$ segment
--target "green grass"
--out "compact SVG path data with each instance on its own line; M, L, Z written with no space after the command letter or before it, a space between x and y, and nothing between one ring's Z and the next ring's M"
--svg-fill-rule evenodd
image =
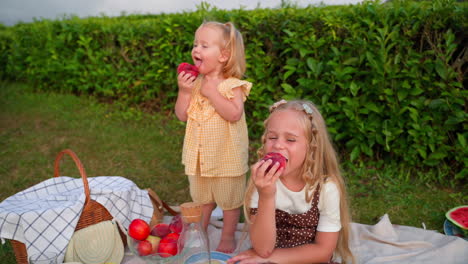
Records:
M123 176L133 181L141 188L152 188L166 201L171 204L178 204L189 200L188 183L180 163L181 150L184 131L184 123L179 122L172 113L145 114L135 109L122 108L117 105L101 104L92 98L75 96L66 94L34 93L28 85L0 83L0 201L18 192L53 176L53 162L58 152L68 148L73 150L83 163L88 177L97 176ZM398 167L388 166L381 169L359 168L345 163L344 172L348 185L353 221L366 224L375 224L381 216L388 213L393 224L422 227L423 221L427 228L441 232L446 210L468 202L466 185L451 187L448 183L443 185L412 180L411 175L407 175L404 165ZM65 157L61 165L61 175L80 177L71 158ZM0 263L14 263L15 259L10 244L0 245ZM258 140L252 140L251 159L255 159L255 146L258 146Z

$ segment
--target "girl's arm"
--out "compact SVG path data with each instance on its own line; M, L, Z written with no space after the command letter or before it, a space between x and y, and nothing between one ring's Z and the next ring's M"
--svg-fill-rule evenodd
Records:
M271 255L265 258L260 255L255 249L246 251L230 259L227 263L236 263L240 264L249 263L277 263L281 264L322 263L326 263L330 261L337 244L339 232L317 232L316 238L314 244L308 244L290 248L275 248Z
M257 215L251 217L252 223L249 229L249 234L253 249L257 252L259 256L266 258L270 256L273 252L276 240L275 210L274 205L275 202L273 197L273 201L267 201L259 199L259 205Z
M317 232L314 244L308 244L296 247L290 248L278 248L274 250L272 254L268 259L270 262L277 263L326 263L330 261L333 255L333 253L336 247L339 235L339 232Z
M218 114L224 119L230 122L235 122L241 119L244 109L243 94L241 86L233 89L234 97L235 98L229 99L222 95L216 90L212 90L208 92L203 92L203 95L208 98Z
M252 171L251 175L257 190L259 196L258 199L258 206L256 215L251 216L252 223L249 228L249 233L253 248L262 257L268 257L273 252L276 240L276 224L275 220L276 196L276 182L284 169L283 167L277 171L279 165L278 161L267 174L265 171L272 162L272 160L265 161L261 160L252 166Z
M188 117L187 112L188 106L189 108L191 98L191 94L193 87L193 83L195 79L192 75L181 72L178 76L178 86L179 88L177 100L175 106L175 113L177 117L180 121L186 122Z

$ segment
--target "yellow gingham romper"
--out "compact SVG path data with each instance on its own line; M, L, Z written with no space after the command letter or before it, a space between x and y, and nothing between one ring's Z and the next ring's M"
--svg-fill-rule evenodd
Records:
M185 166L185 172L189 178L191 195L193 200L204 204L215 203L224 210L229 210L238 208L242 205L245 189L246 174L249 168L248 163L248 135L245 112L242 115L240 120L236 122L230 122L222 118L215 110L207 98L200 94L202 76L195 81L190 104L187 111L188 117L182 155L182 162ZM238 87L242 89L244 103L249 95L252 83L234 78L228 78L219 84L217 88L221 95L229 99L234 98L233 89Z

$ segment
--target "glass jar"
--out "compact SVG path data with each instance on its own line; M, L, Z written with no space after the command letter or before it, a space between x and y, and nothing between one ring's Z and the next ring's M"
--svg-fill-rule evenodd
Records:
M183 224L183 229L180 241L180 251L182 255L181 259L183 264L188 264L209 263L211 262L208 236L202 225L202 204L191 202L180 204L181 213Z

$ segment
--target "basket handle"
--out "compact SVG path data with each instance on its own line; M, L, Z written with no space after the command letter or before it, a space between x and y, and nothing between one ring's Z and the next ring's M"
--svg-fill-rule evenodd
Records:
M166 203L162 200L160 198L152 189L148 188L145 190L147 190L151 201L155 204L157 208L154 209L158 209L163 215L163 208L167 210L172 216L175 216L179 213L174 210Z
M83 181L83 185L86 198L85 199L85 205L87 204L90 199L90 193L89 186L85 170L81 162L77 156L73 151L69 149L65 149L65 150L60 151L55 160L54 167L54 177L59 177L60 175L59 169L60 161L65 154L69 155L74 161L76 166L78 167L81 177Z

